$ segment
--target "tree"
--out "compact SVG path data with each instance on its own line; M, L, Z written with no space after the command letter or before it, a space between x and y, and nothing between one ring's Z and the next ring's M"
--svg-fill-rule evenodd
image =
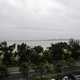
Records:
M43 55L43 47L39 46L36 46L32 48L31 51L31 59L32 63L37 65L38 63L39 65L39 61L40 63Z
M62 61L64 53L63 49L67 48L67 43L63 42L59 42L61 43L52 44L50 48L49 46L49 52L52 57L53 63L56 63L57 60L57 64L61 59Z
M69 42L70 49L72 53L71 56L72 58L73 56L74 60L78 60L80 56L80 45L78 40L74 40L72 38Z
M38 54L42 53L43 51L43 47L41 46L35 46L34 49L37 53Z
M22 43L22 44L17 46L17 54L19 57L19 61L18 59L20 70L20 71L23 75L25 79L26 77L26 80L29 80L29 75L30 75L29 71L31 70L31 64L33 63L31 63L32 49L28 46L26 44Z
M8 47L7 42L2 42L0 45L0 50L3 56L3 60L2 60L5 65L12 65L12 61L13 51L15 48L15 44L13 44L9 46Z
M20 65L21 64L24 62L30 62L30 47L23 43L22 44L17 46L17 54L19 57L19 61L18 59Z
M50 50L44 50L43 54L43 58L45 62L52 63L53 63L52 55L50 54Z

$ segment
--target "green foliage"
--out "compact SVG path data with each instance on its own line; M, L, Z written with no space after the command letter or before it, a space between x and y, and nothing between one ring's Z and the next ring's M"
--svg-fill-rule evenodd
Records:
M30 60L31 55L30 57L31 52L31 48L25 44L23 42L22 44L17 46L17 55L19 56L19 60L18 60L20 65L21 64L24 62L30 62L31 58Z
M5 65L1 64L0 67L0 79L2 79L2 80L6 77L8 76L7 69L7 67Z
M29 75L30 67L28 63L23 63L22 65L21 63L20 70L21 74L22 72L23 77L27 79L28 80L29 80Z
M35 46L34 49L38 54L42 52L43 52L43 47L39 46Z
M67 48L67 43L63 43L65 42L61 43L63 42L60 43L52 44L50 48L49 46L49 51L53 59L53 60L57 61L55 60L61 60L63 57L63 53L64 55L63 49Z
M50 80L50 78L46 77L41 78L39 77L33 77L32 80Z
M9 46L8 47L7 42L2 42L0 45L1 56L2 55L3 55L3 59L2 60L3 64L10 65L12 64L13 58L12 60L13 55L13 51L15 48L15 44L13 44Z
M56 74L56 75L60 73L61 75L63 67L67 66L69 67L73 66L75 61L79 60L80 56L80 45L78 40L74 40L72 39L68 42L70 43L65 42L61 42L53 44L45 50L44 49L42 46L34 46L33 48L24 43L20 44L17 45L17 49L15 44L9 45L7 45L7 42L1 42L0 45L0 65L1 63L0 68L0 74L3 75L4 75L5 72L5 75L7 71L6 67L7 65L7 67L12 66L16 66L16 64L20 67L20 71L24 76L25 78L26 76L27 80L29 79L29 73L32 68L36 73L39 73L39 77L34 79L37 80L48 80L48 78L44 78L42 77L48 75L48 77L50 73L50 75L52 74ZM17 57L17 61L16 59ZM4 66L5 64L6 66Z
M27 74L28 70L29 72L29 65L27 63L23 63L22 65L21 63L20 69L20 73L21 71L24 75Z
M71 56L72 57L76 60L78 60L80 56L80 47L79 40L75 40L71 39L69 42L70 49L72 53Z

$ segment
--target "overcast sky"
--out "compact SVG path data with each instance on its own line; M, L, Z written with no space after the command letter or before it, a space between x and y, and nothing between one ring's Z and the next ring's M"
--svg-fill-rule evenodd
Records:
M63 38L80 38L80 0L0 0L0 39L3 40L27 40L42 39L46 39Z

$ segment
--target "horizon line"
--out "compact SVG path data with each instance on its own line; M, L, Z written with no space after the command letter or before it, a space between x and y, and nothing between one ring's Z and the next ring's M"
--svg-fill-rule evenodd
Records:
M13 40L0 40L1 41L9 41L7 42L12 41L57 41L55 40L59 41L57 40L68 41L72 39L75 40L80 40L80 39L70 38L64 38L66 39L62 38L57 38L53 39L38 39L40 40L36 39L30 40L32 39L28 40L29 39L23 40L15 40L17 39Z

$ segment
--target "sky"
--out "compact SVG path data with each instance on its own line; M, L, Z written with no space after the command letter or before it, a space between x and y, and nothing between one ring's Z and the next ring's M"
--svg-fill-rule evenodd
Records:
M35 40L58 39L67 39L71 38L80 39L80 0L0 0L0 40Z

